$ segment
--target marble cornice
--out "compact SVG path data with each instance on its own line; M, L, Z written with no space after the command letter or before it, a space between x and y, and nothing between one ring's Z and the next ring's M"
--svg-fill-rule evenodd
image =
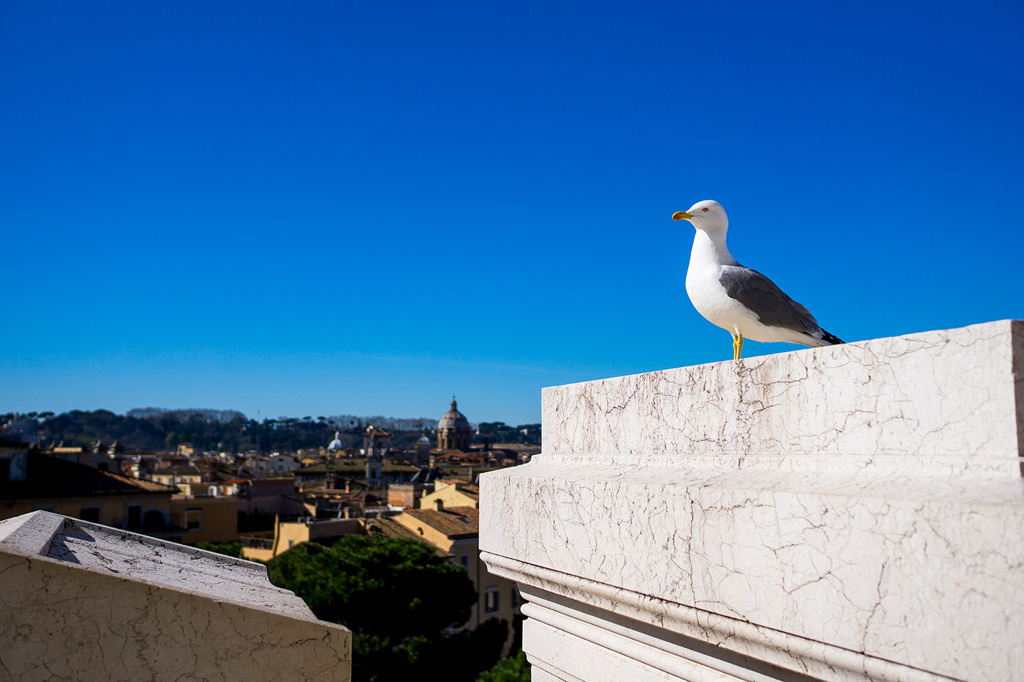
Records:
M1003 322L544 389L544 450L530 464L481 476L481 550L493 572L518 582L528 603L523 645L543 680L683 679L990 680L1024 679L1024 492L1020 446L1024 384L1024 324Z
M707 669L734 679L768 680L791 679L903 680L907 682L932 682L952 679L790 634L636 592L492 554L481 553L492 573L517 582L527 603L522 607L525 615L637 660L683 679L717 679L707 675Z

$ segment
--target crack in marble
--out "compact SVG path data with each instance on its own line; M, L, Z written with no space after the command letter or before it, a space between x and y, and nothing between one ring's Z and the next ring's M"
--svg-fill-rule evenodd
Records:
M1009 679L1010 671L1024 670L1024 655L1011 633L1024 632L1024 495L1021 402L1024 397L1024 324L1001 322L969 327L544 389L544 452L526 466L482 476L481 546L487 555L507 557L619 591L647 595L662 606L639 612L664 627L673 608L698 609L692 628L709 642L772 659L786 668L837 679ZM774 653L730 630L742 621L758 630L792 634ZM569 588L565 593L585 602L594 592ZM826 648L808 660L808 640Z
M0 542L0 572L5 578L0 600L7 616L0 621L0 638L16 645L0 649L0 667L14 679L231 679L270 680L286 672L300 679L347 679L351 635L343 628L308 618L299 618L268 608L285 594L300 605L300 600L262 580L267 599L259 599L256 580L264 575L257 566L227 558L41 512L5 521L4 538ZM229 597L250 600L244 604L218 601L214 593L223 593L226 582L240 582L247 587ZM33 524L60 529L48 544L36 543ZM177 558L192 565L192 569L179 585ZM152 560L164 561L165 573L153 574ZM226 574L220 581L210 580L217 573L211 562L218 564ZM26 531L8 533L12 523ZM49 518L63 519L51 526Z

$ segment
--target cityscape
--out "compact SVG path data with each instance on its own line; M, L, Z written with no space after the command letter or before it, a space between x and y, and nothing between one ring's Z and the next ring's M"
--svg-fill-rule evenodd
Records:
M521 647L520 599L514 582L491 574L479 557L480 473L523 465L541 450L540 424L510 426L500 422L472 424L452 398L448 411L435 420L355 417L281 418L257 422L236 411L135 409L122 416L105 411L90 412L5 414L0 419L0 498L9 501L0 512L0 521L40 510L268 564L271 577L286 587L294 587L278 557L290 562L305 542L339 550L356 535L369 543L394 542L426 546L430 551L412 555L425 560L408 601L392 605L396 611L409 610L409 600L425 600L439 559L463 571L470 585L448 584L430 629L395 635L386 627L360 633L358 624L373 618L352 608L332 613L335 621L353 628L361 654L353 664L357 679L406 679L411 674L395 661L412 638L428 639L454 679L473 679ZM386 633L396 638L376 650L359 644L359 638ZM507 666L526 671L525 661L511 658ZM375 603L388 600L383 593L366 597ZM295 591L317 605L301 587ZM337 577L323 574L324 585ZM361 556L350 547L346 556ZM420 653L417 666L427 664Z
M988 0L970 3L541 2L90 2L0 2L0 249L4 255L0 356L0 681L661 682L1024 682L1024 275L1020 202L1024 189L1024 3Z

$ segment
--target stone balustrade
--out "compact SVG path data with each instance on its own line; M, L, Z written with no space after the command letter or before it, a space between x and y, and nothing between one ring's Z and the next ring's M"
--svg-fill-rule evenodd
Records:
M0 523L0 680L243 680L250 682L278 680L333 680L345 682L351 679L351 633L344 627L318 620L300 598L269 583L265 566L39 510Z

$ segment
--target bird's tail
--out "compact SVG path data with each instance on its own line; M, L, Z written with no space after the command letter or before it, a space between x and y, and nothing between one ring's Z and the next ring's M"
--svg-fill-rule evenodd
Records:
M834 335L830 333L823 329L821 329L822 335L822 340L826 342L831 345L845 344L845 342Z

